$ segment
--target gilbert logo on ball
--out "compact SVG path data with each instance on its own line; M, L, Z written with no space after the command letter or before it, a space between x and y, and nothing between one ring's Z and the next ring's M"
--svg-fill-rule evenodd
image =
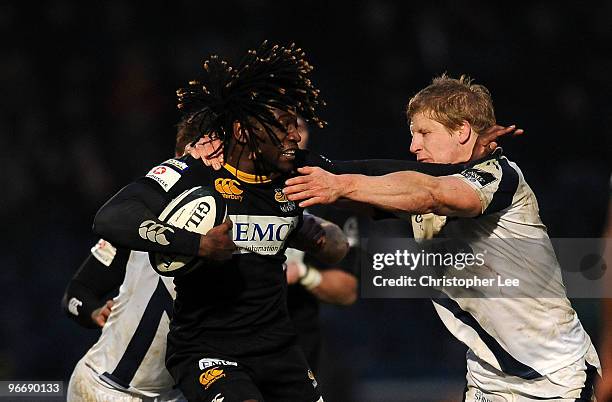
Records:
M227 212L225 203L222 197L211 188L199 186L187 190L171 201L159 215L159 219L170 227L179 228L204 235L213 227L221 224L224 220ZM200 264L201 260L197 257L193 256L176 255L161 253L149 253L150 260L154 268L160 275L173 276L180 272L184 273L190 271Z

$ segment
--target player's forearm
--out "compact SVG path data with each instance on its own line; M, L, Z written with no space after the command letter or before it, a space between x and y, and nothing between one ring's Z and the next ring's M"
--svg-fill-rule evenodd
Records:
M74 280L71 281L67 287L62 300L62 309L67 316L83 327L88 328L98 328L98 326L93 320L91 316L92 311L93 311L102 304L101 299L97 296L93 290Z
M342 305L351 305L357 300L357 280L353 275L338 269L321 270L321 281L319 285L309 290L320 300L327 303Z
M374 177L359 175L339 175L337 188L340 193L340 197L372 205L378 208L390 211L399 211L416 214L434 212L440 208L437 196L439 191L437 179L417 172L398 172Z
M95 216L93 228L94 232L118 246L134 250L170 253L186 255L197 255L200 242L200 235L181 229L170 226L158 220L156 214L165 206L165 200L156 192L143 183L135 182L121 190L102 207Z

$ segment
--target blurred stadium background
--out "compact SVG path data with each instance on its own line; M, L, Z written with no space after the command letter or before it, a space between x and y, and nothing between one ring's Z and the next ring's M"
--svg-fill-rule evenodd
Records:
M487 2L465 1L406 2L385 0L320 2L304 1L266 3L254 0L147 2L77 2L58 0L32 4L17 1L0 3L0 72L2 91L0 117L2 176L2 229L0 278L6 301L0 305L0 379L68 379L75 364L99 334L78 327L60 312L60 301L65 285L96 240L90 229L94 213L111 194L172 153L176 119L174 89L196 74L203 57L215 51L231 60L264 40L295 42L305 49L315 67L314 77L329 105L322 114L331 123L326 130L312 132L312 148L334 159L387 157L407 158L410 138L403 109L409 97L443 71L455 75L467 73L492 91L499 123L516 123L528 133L519 139L504 141L504 149L520 165L539 198L542 217L552 237L599 237L605 220L610 170L611 82L612 2ZM326 368L320 375L330 402L455 401L463 387L465 349L443 328L428 300L360 300L350 308L325 307L321 315L325 331ZM574 303L593 341L598 341L598 300L578 300Z

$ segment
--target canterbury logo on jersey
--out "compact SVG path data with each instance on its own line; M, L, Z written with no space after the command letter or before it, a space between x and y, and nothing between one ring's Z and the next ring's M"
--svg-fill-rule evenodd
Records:
M78 307L82 306L83 303L81 301L74 297L72 297L69 302L68 307L69 312L74 315L77 316L79 315Z
M223 402L224 400L224 398L221 393L218 393L213 399L213 400L210 401L212 402Z
M166 237L165 232L167 231L174 234L174 230L169 227L164 226L159 224L152 220L147 220L142 222L139 229L139 233L140 237L146 240L166 246L170 244Z
M220 379L226 376L223 370L216 367L215 368L211 368L202 373L199 378L199 382L207 389L215 382Z
M247 253L251 252L263 255L273 255L278 253L284 246L286 241L290 234L296 227L299 220L297 217L260 216L239 215L228 215L234 224L232 232L234 242L238 247L237 253Z
M224 198L229 199L243 201L243 195L242 197L243 190L239 188L240 184L238 181L231 179L223 178L219 178L215 180L215 187L216 191L220 193Z

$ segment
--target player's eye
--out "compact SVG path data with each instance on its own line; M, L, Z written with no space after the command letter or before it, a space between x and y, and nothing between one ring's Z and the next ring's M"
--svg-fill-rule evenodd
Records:
M297 121L291 120L289 121L285 121L281 122L281 123L288 134L296 131L297 129Z

